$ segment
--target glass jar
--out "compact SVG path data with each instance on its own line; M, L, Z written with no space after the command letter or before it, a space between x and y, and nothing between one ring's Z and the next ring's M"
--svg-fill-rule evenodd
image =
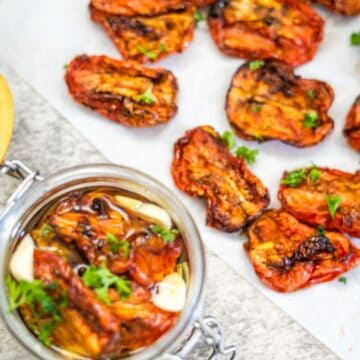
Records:
M27 229L33 226L42 210L69 192L97 187L111 187L136 193L159 205L168 211L177 227L183 235L184 241L187 251L191 274L185 306L175 326L165 334L152 345L123 357L136 360L161 359L181 359L190 352L194 345L199 341L205 341L212 349L210 359L215 359L219 353L229 354L231 359L238 359L238 349L234 346L225 347L223 343L223 333L220 325L213 317L202 317L202 301L205 271L205 261L204 250L200 236L192 217L174 193L158 181L143 173L127 167L107 164L99 164L79 166L62 170L44 179L39 175L37 171L33 171L18 161L10 161L0 164L0 171L23 181L6 203L5 207L0 214L0 267L2 275L0 279L0 312L5 323L15 338L29 351L39 358L48 360L63 359L85 359L84 357L51 349L43 345L30 331L16 312L8 312L8 298L5 280L9 273L9 259L14 250L19 239L23 237Z

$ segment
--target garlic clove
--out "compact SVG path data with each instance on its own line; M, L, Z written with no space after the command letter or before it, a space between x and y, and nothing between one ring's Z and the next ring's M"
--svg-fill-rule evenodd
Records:
M178 312L182 310L185 304L186 298L186 291L187 291L185 282L181 276L175 272L168 275L161 281L156 284L155 290L152 299L153 304L159 308L171 312Z
M34 255L35 245L32 238L28 233L21 241L17 247L11 258L9 268L10 266L10 271L14 278L18 281L24 280L26 281L30 281L34 280L33 267L34 269Z
M130 210L137 214L141 218L148 221L152 222L157 225L165 229L170 229L172 224L171 218L167 211L157 205L150 203L144 203L139 200L128 197L122 196L114 196L118 204L126 209Z
M128 197L117 195L115 198L119 206L123 207L126 209L127 209L135 211L137 208L143 204L143 202L139 200L129 197Z
M149 203L144 203L144 204L140 206L137 210L138 215L141 217L145 220L152 222L156 225L157 225L167 230L171 228L172 222L170 217L167 211L160 207L156 205Z

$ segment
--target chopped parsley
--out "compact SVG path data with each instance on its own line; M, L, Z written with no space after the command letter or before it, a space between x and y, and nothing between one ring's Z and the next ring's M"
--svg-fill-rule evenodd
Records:
M251 109L252 113L258 113L260 111L261 107L261 105L257 103L253 103L251 106Z
M58 286L57 283L52 283L47 286L40 280L26 281L15 282L9 275L6 280L9 297L9 311L14 311L18 308L24 305L28 305L33 313L44 318L39 321L38 332L39 340L46 345L51 344L50 337L57 324L61 319L61 314L60 310L67 305L67 298L65 294L61 294L60 298L56 299L48 294L48 291L56 290Z
M41 226L40 231L40 236L42 237L46 237L50 235L50 234L55 232L55 229L49 224L45 223Z
M165 244L167 244L173 242L176 238L179 233L179 232L176 228L168 230L156 225L152 225L150 228L151 232L155 234L159 234L162 238Z
M326 196L326 201L328 208L330 214L333 219L341 203L341 198L339 195L335 195L333 196L329 194L327 195Z
M263 141L263 136L256 134L251 135L255 138L254 139L260 142Z
M108 242L110 251L117 254L119 251L120 249L122 254L125 258L128 258L130 250L129 247L129 243L125 240L118 240L116 236L114 234L108 233L106 236L106 241Z
M306 94L308 98L312 100L313 99L315 98L315 93L313 89L308 89L310 90L307 90Z
M250 70L255 71L261 68L265 63L265 62L261 60L257 60L255 61L251 61L249 64L249 66Z
M281 183L290 187L295 187L302 183L305 180L306 176L306 169L302 168L302 169L295 170L287 174L283 180L282 179Z
M68 64L64 64L63 67L65 70L68 68Z
M159 48L157 51L153 51L147 48L140 45L137 46L138 51L146 57L151 60L155 60L159 55L159 54L167 52L166 46L162 43L160 43Z
M350 37L350 44L353 46L359 46L360 44L360 31L358 32L353 32Z
M257 149L251 149L245 146L240 146L242 147L238 147L235 152L237 156L241 157L249 164L254 164L256 160L257 154L258 156L259 150Z
M316 234L319 236L324 236L325 233L324 228L323 226L319 225L316 229Z
M205 16L204 15L201 11L197 10L194 15L195 27L198 27L198 24L203 21L205 20Z
M309 174L310 179L312 182L316 182L320 177L321 176L321 172L318 167L314 164L313 164Z
M304 121L303 123L305 128L316 128L318 125L318 113L315 111L311 111L304 114Z
M347 283L347 278L345 277L341 277L337 280L340 282L344 284L345 286Z
M235 138L234 133L230 130L226 131L221 135L222 142L223 141L228 148L229 149L231 149L235 147Z
M156 99L152 92L153 85L151 84L145 91L145 92L138 96L136 99L137 102L144 103L148 105L151 105L155 103Z
M82 277L84 284L94 290L98 298L106 304L110 304L110 299L108 293L109 287L113 288L117 291L121 298L128 298L131 293L131 283L126 277L114 275L105 265L98 267L91 265L86 270Z

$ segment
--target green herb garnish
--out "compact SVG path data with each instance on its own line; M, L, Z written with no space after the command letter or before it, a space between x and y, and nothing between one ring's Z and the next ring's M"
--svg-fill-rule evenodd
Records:
M117 291L121 298L128 298L131 293L131 285L130 281L126 278L122 276L118 276L113 274L105 265L98 267L91 265L86 270L82 277L84 284L94 290L98 298L106 304L110 304L110 299L108 293L109 287L113 288Z
M136 99L137 102L144 103L150 105L154 104L156 100L156 99L152 92L153 85L151 84L145 91L145 92L138 96Z
M258 155L259 151L258 149L251 149L245 146L240 146L242 147L238 147L235 152L237 156L241 157L246 160L247 164L251 164L255 163L257 155Z
M312 100L313 99L315 98L315 93L313 89L308 89L310 90L307 90L306 94L308 98Z
M222 142L223 141L228 148L229 149L231 149L235 147L235 138L234 133L230 130L226 131L221 135Z
M353 46L359 46L360 44L360 31L358 32L353 32L350 37L350 44Z
M321 176L321 172L315 164L313 164L309 174L310 179L312 182L316 182L320 177Z
M328 194L327 196L326 194L326 201L328 208L330 214L333 219L339 207L341 202L341 198L339 195L335 195L333 196Z
M337 280L340 282L344 284L345 286L347 283L347 278L345 277L341 277Z
M68 68L68 64L64 64L63 67L65 70Z
M255 61L251 61L249 64L249 66L250 70L255 71L261 68L265 63L265 62L261 60L257 60Z
M149 59L152 60L156 59L158 53L154 52L147 48L140 45L137 46L138 51Z
M281 183L290 187L295 187L302 183L305 180L306 176L306 170L303 168L291 172L287 174L283 180L282 179Z
M155 234L159 234L162 238L165 244L170 243L174 241L179 233L179 232L176 228L168 230L156 225L152 225L150 228L151 232Z
M110 251L117 254L119 251L120 249L122 254L122 255L127 258L128 258L130 250L129 247L129 243L125 240L118 240L116 236L113 234L109 233L106 235L106 239L109 245L109 247Z
M323 226L319 225L316 229L316 234L319 236L324 236L325 233L324 228Z
M255 138L254 139L258 141L259 142L263 141L263 136L256 134L251 135Z
M140 45L137 46L138 51L146 57L151 60L155 60L159 55L159 54L167 52L166 46L162 43L160 43L159 48L157 51L153 51L147 48Z
M46 320L41 319L38 326L39 338L40 341L47 345L51 344L50 337L52 332L61 318L60 309L67 305L67 298L65 294L62 294L60 298L56 299L48 294L48 291L52 291L57 289L58 285L57 283L52 283L47 286L40 280L15 282L9 275L6 280L9 296L9 311L14 311L18 308L24 305L28 305L33 312L41 317L46 317Z
M42 237L46 237L50 235L50 234L55 232L55 229L49 224L45 223L41 226L40 231L40 236Z
M205 16L204 15L201 11L197 10L194 15L195 27L198 27L198 24L203 21L205 20Z
M316 128L318 125L318 113L315 111L311 111L304 114L304 121L303 123L305 128Z
M261 105L256 103L254 103L251 105L251 109L252 113L258 113L260 111L261 107Z

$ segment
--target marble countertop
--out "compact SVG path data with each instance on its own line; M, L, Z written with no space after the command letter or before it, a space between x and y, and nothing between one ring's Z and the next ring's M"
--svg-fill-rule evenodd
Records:
M288 360L297 359L334 360L338 358L305 330L210 251L207 251L207 276L205 296L205 314L214 316L221 322L225 330L227 344L235 344L239 346L242 360ZM20 159L31 167L39 169L44 176L62 168L82 163L101 162L106 161L91 144L87 143L78 132L23 80L6 65L0 63L0 71L9 82L14 96L16 111L15 131L7 159ZM0 360L20 360L33 358L9 334L2 322L0 322ZM0 206L17 184L3 175L0 179ZM188 359L207 359L208 351L204 346L198 346Z

